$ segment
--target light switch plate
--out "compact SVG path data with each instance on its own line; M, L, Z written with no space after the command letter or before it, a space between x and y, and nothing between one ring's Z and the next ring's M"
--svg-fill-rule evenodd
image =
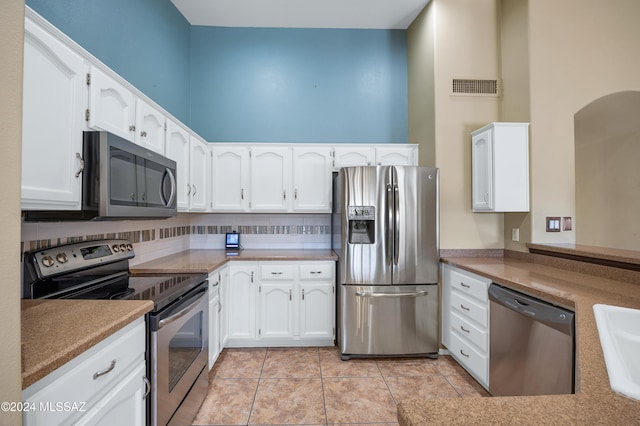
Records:
M560 232L561 230L561 218L559 217L546 217L546 232Z

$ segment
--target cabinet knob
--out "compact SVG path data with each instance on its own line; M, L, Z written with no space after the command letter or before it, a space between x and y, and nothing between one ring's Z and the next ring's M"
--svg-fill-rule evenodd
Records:
M189 184L187 184L188 192L187 191L187 195L188 197L191 193L191 185Z
M142 131L140 134L141 137L147 137L147 133L146 131Z
M129 127L129 131L134 132L135 132L136 128L135 125L130 125Z

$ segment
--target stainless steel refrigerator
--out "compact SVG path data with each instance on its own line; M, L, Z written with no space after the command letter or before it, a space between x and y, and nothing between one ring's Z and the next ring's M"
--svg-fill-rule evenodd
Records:
M439 226L439 205L438 200L439 176L437 168L400 166L343 167L334 179L334 196L332 224L333 248L339 256L338 270L337 337L342 359L373 356L437 356L439 323L438 302Z

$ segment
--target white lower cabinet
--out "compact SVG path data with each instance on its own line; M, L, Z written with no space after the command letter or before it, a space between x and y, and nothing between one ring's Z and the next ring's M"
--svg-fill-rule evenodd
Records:
M146 377L145 344L146 328L144 318L141 317L25 389L23 393L23 401L33 407L33 411L23 411L23 425L77 424L86 425L111 425L115 424L144 425L146 421L145 398L149 383Z
M331 261L249 262L239 261L229 265L228 300L228 337L224 345L228 347L256 346L318 346L333 345L335 332L335 262Z
M209 341L208 368L211 370L221 351L220 329L221 317L220 288L221 275L219 270L215 270L214 272L210 273L208 278L209 284Z
M229 267L229 273L227 323L228 336L227 341L227 346L242 346L255 340L256 336L256 300L257 286L255 282L255 275L257 267L257 262L233 262Z
M483 386L488 389L489 382L489 307L488 290L491 280L447 264L442 264L442 344L448 348L452 356Z

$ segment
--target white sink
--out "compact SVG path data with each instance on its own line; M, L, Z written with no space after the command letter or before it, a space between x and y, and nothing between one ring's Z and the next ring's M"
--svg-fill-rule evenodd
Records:
M603 349L606 366L612 390L622 395L633 399L640 400L640 310L608 305L598 304L593 306L601 345Z

